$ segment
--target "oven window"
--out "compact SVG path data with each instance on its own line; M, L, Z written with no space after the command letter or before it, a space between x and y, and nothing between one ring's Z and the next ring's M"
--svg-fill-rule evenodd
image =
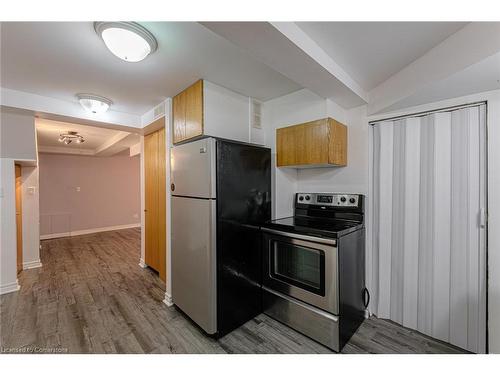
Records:
M288 242L273 240L271 259L271 276L282 281L320 295L324 295L324 278L325 264L324 253L319 250L301 246Z

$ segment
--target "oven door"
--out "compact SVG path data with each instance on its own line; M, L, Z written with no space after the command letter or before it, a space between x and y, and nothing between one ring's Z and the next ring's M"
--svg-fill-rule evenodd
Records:
M263 285L267 287L334 314L338 314L338 253L335 239L328 239L285 232L263 228L264 253L263 262Z

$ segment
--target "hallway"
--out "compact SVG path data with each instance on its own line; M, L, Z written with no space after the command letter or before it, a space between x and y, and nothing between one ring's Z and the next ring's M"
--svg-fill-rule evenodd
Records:
M164 285L154 272L139 267L140 237L139 228L43 241L41 250L42 268L24 271L20 275L21 291L1 296L1 346L4 353L14 348L19 352L84 353L333 353L326 348L262 314L218 341L206 336L177 309L163 305ZM343 353L459 353L458 349L387 321L371 318L365 322L344 349Z

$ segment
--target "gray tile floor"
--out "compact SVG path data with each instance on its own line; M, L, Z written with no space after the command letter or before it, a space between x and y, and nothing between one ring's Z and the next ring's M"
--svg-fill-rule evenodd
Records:
M62 352L77 353L332 353L330 350L295 331L262 314L219 340L208 337L175 307L166 307L162 302L164 295L164 285L153 271L139 268L140 233L137 228L75 237L42 241L41 253L43 268L24 271L20 274L21 291L1 296L0 336L2 348L48 349L55 348ZM386 320L371 318L366 320L342 351L344 353L462 353L460 349L435 340Z

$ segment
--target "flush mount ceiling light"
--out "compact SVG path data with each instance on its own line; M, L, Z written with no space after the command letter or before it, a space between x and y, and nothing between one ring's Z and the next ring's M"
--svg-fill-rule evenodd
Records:
M149 31L139 24L135 22L94 22L94 28L96 32L103 40L108 49L116 56L127 62L137 62L143 60L150 54L156 51L158 45L156 39Z
M77 94L76 96L80 103L83 108L87 111L95 114L98 113L103 113L107 111L112 102L111 100L104 97L92 94Z
M85 142L83 136L74 131L68 131L60 134L59 138L59 142L62 142L67 145L73 142L74 141L77 143L81 143Z

